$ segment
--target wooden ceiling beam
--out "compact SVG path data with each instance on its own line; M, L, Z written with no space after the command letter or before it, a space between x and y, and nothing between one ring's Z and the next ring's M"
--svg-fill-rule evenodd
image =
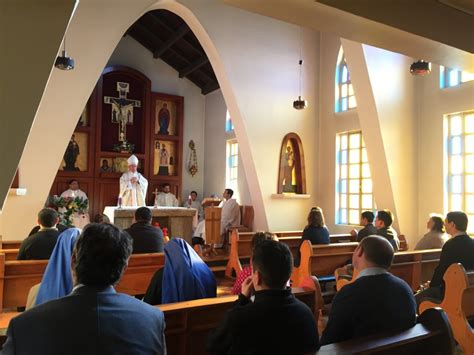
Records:
M154 50L153 56L155 59L160 57L168 50L178 41L187 34L190 30L190 28L185 24L184 24L178 28L178 30L173 33L172 36L161 45Z
M183 69L179 71L179 77L181 78L186 77L209 62L209 59L206 57L201 57Z
M206 95L211 92L220 88L220 86L218 82L216 81L212 81L206 85L201 89L201 93L204 95Z

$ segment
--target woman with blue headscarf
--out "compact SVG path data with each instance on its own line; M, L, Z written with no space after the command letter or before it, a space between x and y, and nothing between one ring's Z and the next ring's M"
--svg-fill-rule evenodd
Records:
M165 257L165 266L156 272L147 290L144 301L152 305L178 302L204 298L216 297L216 281L213 273L189 244L181 238L172 238L166 245L164 249Z
M70 228L61 233L49 260L44 274L40 284L33 287L28 296L28 302L27 309L34 305L38 305L46 302L52 300L66 296L72 291L73 285L71 266L71 260L72 254L76 240L80 233L79 228ZM34 294L34 288L39 286L36 298Z

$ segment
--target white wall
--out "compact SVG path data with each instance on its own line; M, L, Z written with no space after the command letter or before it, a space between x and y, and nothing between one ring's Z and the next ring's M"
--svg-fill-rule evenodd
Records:
M205 196L209 196L214 193L220 196L225 188L226 176L226 141L235 137L234 132L225 132L226 118L226 113L227 109L221 89L214 92L206 95L206 111L205 134L206 139L205 150L205 157L204 170L205 174L204 189ZM238 171L238 196L235 196L241 205L251 205L252 203L241 154L239 154Z
M135 69L141 72L151 80L152 84L152 91L174 95L184 96L184 99L183 167L182 175L183 177L182 183L183 188L181 201L185 201L192 190L196 190L201 197L203 193L204 173L204 148L205 96L201 94L201 89L187 79L178 77L178 72L160 59L154 59L152 53L131 37L127 36L121 39L114 51L107 64L108 66L117 65L124 65ZM194 140L197 152L198 164L198 172L193 178L186 169L190 151L188 144L191 139Z

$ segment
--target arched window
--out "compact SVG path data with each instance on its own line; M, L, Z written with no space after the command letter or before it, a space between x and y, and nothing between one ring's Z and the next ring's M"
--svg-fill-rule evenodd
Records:
M277 194L287 193L306 194L305 166L303 148L300 137L295 133L288 133L283 139L280 154L280 164Z
M335 76L335 112L339 112L346 111L349 109L355 108L357 106L356 99L350 77L342 46L341 45L339 52Z

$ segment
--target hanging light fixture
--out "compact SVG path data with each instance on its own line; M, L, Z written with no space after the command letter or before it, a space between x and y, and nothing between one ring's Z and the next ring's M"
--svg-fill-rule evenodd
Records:
M70 57L67 56L66 49L66 37L64 37L64 43L62 53L62 55L58 56L56 59L55 63L55 67L61 70L70 70L74 69L74 60Z
M298 99L293 102L293 108L297 110L301 110L306 108L307 106L307 101L303 99L302 99L301 95L302 79L302 66L303 62L302 57L302 35L301 33L300 44L300 49L299 70L299 94Z
M426 62L423 60L419 60L419 61L412 63L410 67L410 72L412 75L423 76L429 74L431 71L431 64L430 62Z

